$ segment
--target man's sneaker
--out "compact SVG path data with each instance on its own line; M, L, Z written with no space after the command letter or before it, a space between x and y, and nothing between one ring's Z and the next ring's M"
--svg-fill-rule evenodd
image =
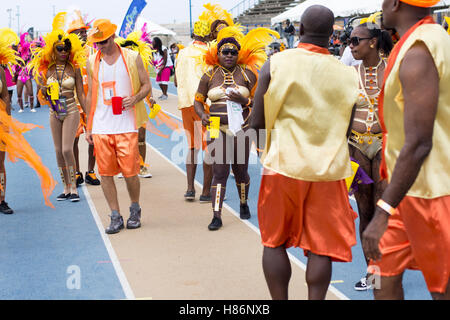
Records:
M241 204L240 207L240 219L245 220L251 219L250 218L251 216L250 211L248 205L249 204Z
M144 166L140 168L140 172L139 172L138 176L142 178L151 178L152 176L152 174L148 171L147 167Z
M210 231L214 231L219 230L222 226L222 222L221 218L213 217L212 221L209 225L208 228Z
M8 205L5 201L2 201L0 204L0 212L4 213L5 214L13 214L14 212Z
M185 200L190 201L194 201L195 199L195 191L187 191L184 196Z
M69 199L71 195L71 193L66 194L64 193L60 194L57 198L57 201L65 201Z
M85 175L85 179L86 183L93 185L100 185L100 181L96 176L96 175L94 171L87 171Z
M29 107L29 103L27 101L24 105L24 108L28 108Z
M78 187L82 184L84 183L84 179L82 173L80 172L76 172L76 186Z
M201 195L199 199L199 202L202 203L211 203L212 198L211 195L206 196L202 195Z
M29 111L31 112L37 112L34 108Z
M18 112L19 113L23 113L25 111L23 109L19 109Z
M104 231L108 234L115 234L119 232L120 232L120 230L124 229L124 226L123 217L120 215L113 216L111 215L110 214L111 220L110 226Z
M166 95L162 95L159 100L163 101L168 99L168 96Z
M130 207L130 216L128 220L127 221L127 229L136 229L141 227L140 219L141 217L141 208L140 208L137 210L134 209Z
M362 277L360 281L355 284L354 289L357 291L363 291L370 290L372 288L370 284L367 284L367 279L366 277Z

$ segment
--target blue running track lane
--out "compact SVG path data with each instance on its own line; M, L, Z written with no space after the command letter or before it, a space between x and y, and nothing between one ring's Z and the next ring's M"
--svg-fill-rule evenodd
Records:
M37 113L31 113L28 108L21 114L17 113L17 105L13 117L23 122L42 125L45 129L35 129L25 134L28 141L41 157L44 163L51 171L55 180L59 183L56 187L51 199L56 209L45 207L39 181L34 171L23 162L13 163L6 161L7 175L7 195L6 200L15 211L13 215L0 215L0 299L95 299L121 299L130 298L125 284L119 278L120 270L115 269L113 262L115 255L110 255L111 249L103 230L99 230L95 217L97 213L92 211L82 189L79 189L81 199L80 203L56 202L56 197L62 190L48 121L49 117L47 107L37 109ZM353 263L333 263L333 287L349 299L364 300L373 300L372 292L356 292L352 287L365 274L365 264L358 236L358 245L353 248ZM157 129L172 137L167 139L154 135L147 135L147 142L155 149L185 172L184 156L180 150L181 143L187 145L184 134L175 133L163 125ZM252 179L249 197L249 204L252 216L249 222L254 230L258 230L257 211L257 204L261 175L261 166L255 154L251 156L249 172ZM406 271L404 279L405 299L430 299L421 273L417 271ZM229 178L226 204L239 213L239 200L233 177ZM289 253L302 264L306 264L306 260L301 249L290 249ZM203 180L202 170L198 170L196 179L200 184ZM171 83L169 93L176 94L176 89ZM153 79L153 88L158 88ZM358 231L358 219L355 227ZM356 208L353 200L352 205Z
M351 263L333 263L333 267L332 286L338 290L348 298L352 300L373 300L373 295L372 291L368 291L358 292L354 290L354 285L365 273L366 265L359 236L359 219L355 219L358 244L352 248L353 260ZM154 135L148 135L147 139L150 144L167 158L171 159L179 168L185 172L186 168L184 162L185 156L179 154L181 141L187 146L186 136L171 132L172 131L163 125L157 128L164 134L171 136L171 139L167 139ZM259 230L257 215L257 204L261 179L261 173L262 167L256 155L252 153L250 158L249 173L251 180L251 184L249 194L249 205L252 216L249 222ZM431 299L421 272L419 271L406 270L404 278L405 299L416 300L420 300ZM227 200L224 202L234 210L239 213L239 197L235 185L234 178L231 174L226 189ZM292 248L287 251L306 266L307 260L303 253L303 250L296 248ZM196 180L201 184L203 181L203 173L200 165L197 171ZM171 82L168 92L175 95L177 94L176 88ZM355 200L351 199L351 204L355 211L358 212ZM154 89L159 89L153 78L152 85ZM181 121L180 117L172 116Z
M57 202L56 198L62 191L49 123L49 113L47 107L38 108L36 113L32 113L27 108L23 114L17 112L19 106L15 106L16 110L12 112L13 116L22 122L43 125L44 129L35 129L25 134L26 138L40 156L58 183L51 198L55 209L45 206L39 180L35 172L21 160L17 164L6 161L7 179L7 187L6 200L16 213L12 215L0 214L0 300L9 299L75 299L125 299L126 297L90 208L81 188L79 190L81 199L80 203Z

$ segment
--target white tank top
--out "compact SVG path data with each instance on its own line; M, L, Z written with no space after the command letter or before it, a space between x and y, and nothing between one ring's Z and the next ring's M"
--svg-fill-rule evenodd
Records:
M123 97L124 98L132 95L132 88L129 76L124 63L123 59L121 55L113 65L109 65L102 59L100 62L98 77L99 83L99 91L96 110L94 116L92 134L117 134L134 132L138 132L135 126L135 116L134 109L123 111L121 115L114 115L112 109L112 105L106 105L104 98L108 101L114 95ZM109 82L111 84L104 89L104 84L108 84ZM115 82L115 95L112 82Z

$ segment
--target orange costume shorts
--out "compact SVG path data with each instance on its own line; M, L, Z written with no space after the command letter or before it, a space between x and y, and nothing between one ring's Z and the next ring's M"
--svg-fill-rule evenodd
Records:
M398 207L398 213L393 215L389 218L388 227L380 242L382 257L380 261L371 261L368 272L386 277L400 275L407 269L421 270L424 276L429 291L435 293L445 293L450 275L450 196L433 199L424 199L406 196Z
M197 114L193 106L181 109L182 113L183 126L187 137L189 149L193 149L200 150L201 147L205 151L207 146L206 137L206 128L202 125L201 118Z
M352 262L352 254L351 247L356 245L356 234L354 221L357 217L350 204L345 181L319 182L308 182L287 177L279 174L275 174L265 169L261 184L258 205L258 217L261 234L262 242L265 247L275 248L282 246L286 248L293 247L301 247L306 255L310 252L317 255L330 257L333 261L344 262Z
M122 172L123 176L126 178L132 177L138 175L140 168L140 159L138 147L138 133L125 133L123 134L93 134L94 148L94 153L97 162L99 175L102 176L114 176Z

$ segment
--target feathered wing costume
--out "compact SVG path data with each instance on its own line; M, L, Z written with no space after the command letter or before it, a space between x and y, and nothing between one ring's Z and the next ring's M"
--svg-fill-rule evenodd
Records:
M204 54L198 57L199 61L202 65L204 72L209 72L214 67L219 65L218 50L218 44L222 39L229 38L233 38L237 40L242 48L239 51L238 59L237 63L245 68L249 68L256 76L268 57L265 50L268 45L273 41L273 37L279 38L280 36L277 32L267 28L258 28L251 30L246 36L242 32L241 27L237 26L223 28L218 34L217 41L210 42L207 48L204 52Z
M49 199L55 187L56 183L47 167L43 164L41 159L36 153L23 136L23 133L40 126L32 124L24 124L12 118L6 111L6 103L0 99L0 151L7 152L9 161L15 162L19 159L24 160L31 168L35 170L38 175L41 182L41 186L46 206L54 207ZM9 46L11 45L10 38L11 34L4 34L0 31L0 64L12 66L17 64L17 57L15 51Z

